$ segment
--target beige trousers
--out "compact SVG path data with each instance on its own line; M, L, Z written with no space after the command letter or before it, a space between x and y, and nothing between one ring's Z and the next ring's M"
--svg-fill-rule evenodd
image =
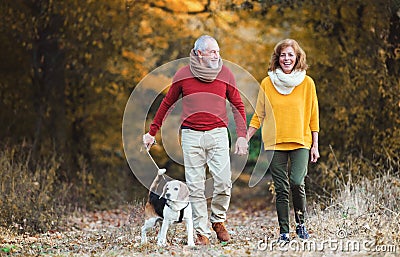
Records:
M211 197L211 213L210 220L212 223L217 222L222 222L226 220L226 213L229 206L232 186L231 177L229 146L229 142L227 128L217 128L209 131L197 131L189 129L182 129L181 141L182 145L184 161L186 182L190 192L190 199L193 211L193 218L194 228L196 232L205 236L210 237L211 233L208 216L207 199ZM206 167L208 166L212 179L207 179L206 174Z

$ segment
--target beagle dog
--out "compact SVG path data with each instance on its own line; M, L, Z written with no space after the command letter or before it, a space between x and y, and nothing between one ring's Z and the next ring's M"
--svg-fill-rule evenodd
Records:
M166 246L166 237L169 226L174 223L179 223L185 220L188 238L187 242L189 246L194 246L193 229L192 208L189 199L189 191L185 183L177 180L173 180L166 183L160 196L155 193L159 185L161 177L165 173L165 169L159 169L158 174L150 187L148 200L145 206L145 222L141 229L141 244L147 243L147 238L146 234L149 229L155 226L158 221L163 221L158 236L157 245L162 246Z

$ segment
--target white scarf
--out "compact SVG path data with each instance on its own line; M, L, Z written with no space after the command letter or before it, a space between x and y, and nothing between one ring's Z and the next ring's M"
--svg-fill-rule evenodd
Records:
M289 75L285 73L280 69L279 68L274 71L269 71L268 74L275 88L280 94L287 95L291 93L295 87L302 83L305 79L306 71L296 70L292 71Z

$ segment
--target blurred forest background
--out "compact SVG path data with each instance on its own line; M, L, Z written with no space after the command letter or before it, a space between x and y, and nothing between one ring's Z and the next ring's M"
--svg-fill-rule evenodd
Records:
M320 163L310 167L308 182L314 195L330 197L335 190L338 180L345 181L351 177L368 177L387 172L399 177L400 133L400 0L262 0L254 1L232 0L157 0L0 0L0 47L1 51L0 74L0 155L1 171L0 225L8 226L19 224L26 229L43 230L56 226L62 213L75 208L105 208L132 201L145 193L144 187L137 181L127 165L122 144L121 131L123 112L129 96L139 82L150 72L161 65L187 56L196 38L204 33L214 36L220 44L222 57L243 67L259 81L265 77L273 46L283 38L295 38L306 51L310 67L307 73L315 80L320 106ZM260 135L252 140L252 150L247 165L254 166L256 146ZM160 150L154 153L157 160L164 165L169 161Z

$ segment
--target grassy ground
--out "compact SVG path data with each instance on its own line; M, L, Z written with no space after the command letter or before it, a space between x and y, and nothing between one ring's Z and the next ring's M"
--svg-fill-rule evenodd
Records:
M309 203L309 213L308 226L311 237L307 242L296 239L296 234L291 232L292 242L285 246L272 244L278 233L276 214L268 192L249 194L252 189L234 188L231 208L228 215L227 225L233 239L227 244L218 243L214 233L211 246L201 247L185 247L186 235L183 223L171 227L167 236L169 245L165 247L156 247L156 237L159 227L149 232L149 244L140 245L140 228L143 223L143 202L123 206L113 210L93 212L76 212L67 219L64 227L41 234L16 234L4 228L0 230L0 255L18 256L141 256L296 256L398 256L400 252L400 203L400 179L386 174L372 181L366 180L357 183L344 185L337 198L332 200L332 204L322 210L319 204Z

